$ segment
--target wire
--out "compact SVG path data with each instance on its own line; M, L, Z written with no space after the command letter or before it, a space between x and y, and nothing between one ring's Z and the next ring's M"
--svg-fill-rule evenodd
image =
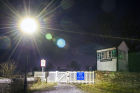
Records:
M95 36L107 38L119 39L128 40L136 41L140 41L140 39L134 38L123 37L119 37L108 35L99 34L91 33L77 32L73 31L69 31L57 29L51 28L46 28L49 29L56 31L64 32L77 34L86 35Z

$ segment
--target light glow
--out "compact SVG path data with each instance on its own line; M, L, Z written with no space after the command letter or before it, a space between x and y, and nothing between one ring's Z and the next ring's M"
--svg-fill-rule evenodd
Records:
M57 41L57 46L60 48L64 48L66 44L65 40L61 38L60 37Z
M52 37L51 33L47 33L45 37L47 38L45 39L51 40L52 38Z
M38 26L37 21L33 18L29 17L25 17L27 18L22 19L20 23L20 27L21 31L27 34L31 34L35 32L36 30L37 32Z

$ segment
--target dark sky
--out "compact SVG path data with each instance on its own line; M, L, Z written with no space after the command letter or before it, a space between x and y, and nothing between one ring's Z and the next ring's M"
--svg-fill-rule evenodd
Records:
M140 22L140 8L138 0L80 0L0 0L0 58L1 62L2 62L8 59L12 59L16 60L17 64L22 66L26 60L27 53L29 57L29 63L30 67L39 66L41 58L47 59L47 62L51 63L54 65L59 66L64 65L62 66L69 64L72 60L76 61L83 66L90 65L96 66L96 50L99 49L110 47L117 45L123 40L125 40L131 52L140 50L140 40L130 40L133 38L139 39L140 33L140 26L139 28ZM44 8L44 10L40 16L38 17L43 27L38 35L34 35L34 41L32 38L24 36L20 42L21 33L16 28L16 23L18 19L18 15L23 16L25 15L25 10L30 10L30 15L37 16ZM66 48L58 48L55 43L58 38L64 38L66 41ZM49 32L53 35L53 40L51 41L45 39L45 35ZM121 39L115 39L112 37L118 37Z

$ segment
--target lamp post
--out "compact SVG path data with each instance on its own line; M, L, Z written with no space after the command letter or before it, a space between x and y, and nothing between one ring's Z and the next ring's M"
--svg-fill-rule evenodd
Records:
M18 24L21 31L22 32L24 33L22 34L29 35L33 35L33 33L35 33L38 29L38 24L36 20L37 19L35 19L31 17L27 17L23 18L22 20L20 20L19 24ZM27 69L28 59L28 55L27 57L27 61L25 67L25 71L24 84L24 93L27 93Z

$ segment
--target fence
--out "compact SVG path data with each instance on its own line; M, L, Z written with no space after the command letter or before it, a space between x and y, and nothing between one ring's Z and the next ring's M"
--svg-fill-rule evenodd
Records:
M95 75L94 77L94 71L62 71L64 72L58 71L51 71L47 72L36 72L34 73L34 77L38 77L42 78L40 79L45 78L45 79L47 82L51 82L66 83L94 83L94 79Z
M10 87L11 79L3 78L4 79L0 79L0 93L10 93Z

